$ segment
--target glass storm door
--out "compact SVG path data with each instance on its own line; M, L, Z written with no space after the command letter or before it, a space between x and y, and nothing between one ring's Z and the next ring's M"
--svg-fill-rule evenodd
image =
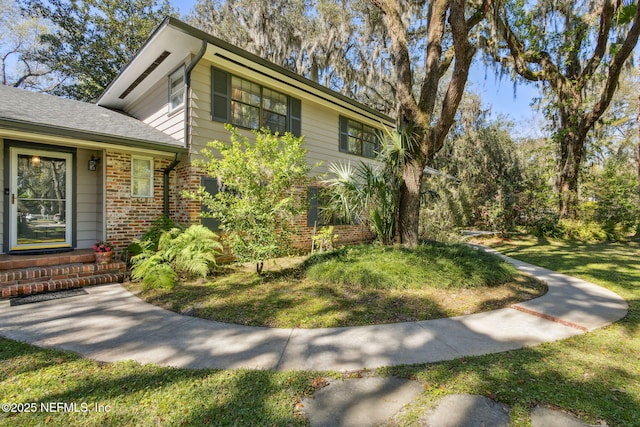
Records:
M60 152L36 150L16 147L11 147L11 184L10 217L10 250L42 249L72 247L72 154Z

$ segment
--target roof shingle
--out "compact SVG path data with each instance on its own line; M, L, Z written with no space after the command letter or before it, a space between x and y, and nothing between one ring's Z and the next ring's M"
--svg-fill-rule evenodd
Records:
M136 143L151 144L155 149L159 145L167 145L170 152L184 146L182 142L130 116L97 105L0 85L0 126L4 125L23 130L50 130L59 135L68 131L70 137L80 138L98 142L116 142L128 141Z

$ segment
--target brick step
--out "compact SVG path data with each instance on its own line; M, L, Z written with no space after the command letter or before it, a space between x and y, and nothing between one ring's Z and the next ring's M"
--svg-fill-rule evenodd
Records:
M83 249L55 254L35 255L4 255L0 256L0 271L20 269L35 267L47 267L59 265L82 263L95 263L95 253L90 249Z
M122 272L96 274L88 276L82 277L58 279L53 279L37 282L14 284L10 285L0 284L1 298L8 298L18 296L77 288L87 286L112 283L119 282L123 282L125 278L125 274L123 270Z
M0 286L29 283L68 278L74 278L90 276L97 274L118 273L126 271L126 264L121 261L114 261L107 264L83 263L78 263L59 265L54 265L43 267L14 268L6 270L0 271Z

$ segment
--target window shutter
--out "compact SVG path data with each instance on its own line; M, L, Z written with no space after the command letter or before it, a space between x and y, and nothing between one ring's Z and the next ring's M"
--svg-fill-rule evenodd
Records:
M318 187L308 187L307 198L308 202L307 221L307 226L312 227L315 225L319 225L318 222Z
M341 116L339 118L339 147L340 151L349 152L349 143L348 122L348 118Z
M218 180L214 178L208 177L201 177L201 185L207 192L213 196L218 193L219 189L218 184ZM202 217L201 220L202 225L206 227L215 232L220 230L219 226L219 222L215 219L210 217ZM208 208L204 205L201 204L201 213L209 212Z
M301 130L301 100L289 96L289 130L294 136L300 137L302 133Z
M221 121L226 123L229 122L230 96L230 78L229 73L218 69L213 66L211 70L212 76L212 83L211 81L212 93L211 107L212 113L212 120Z

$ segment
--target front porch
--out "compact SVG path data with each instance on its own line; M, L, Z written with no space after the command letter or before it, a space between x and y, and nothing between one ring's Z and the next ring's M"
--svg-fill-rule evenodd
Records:
M126 263L115 259L109 264L95 264L95 253L90 249L81 249L62 253L39 255L6 255L0 254L0 298L8 298L18 296L76 288L93 285L120 282L124 280L126 273Z

